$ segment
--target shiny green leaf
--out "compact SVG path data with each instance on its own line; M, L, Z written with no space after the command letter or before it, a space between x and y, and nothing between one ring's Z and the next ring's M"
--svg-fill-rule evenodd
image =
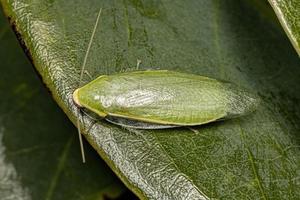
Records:
M43 199L48 200L52 199L59 200L94 200L104 199L104 197L116 198L123 192L127 190L124 187L107 166L91 148L86 148L86 154L89 161L89 165L82 165L77 138L77 131L59 108L51 98L51 96L35 74L33 68L25 56L1 11L0 12L0 57L1 61L0 74L0 94L1 98L0 105L0 200L39 200Z
M291 42L300 57L300 1L298 0L268 0L271 5L273 8L281 24L289 38Z
M300 84L300 61L283 32L268 18L261 15L256 7L247 1L199 0L186 1L132 0L115 1L109 0L69 0L59 1L1 0L7 16L26 47L29 56L58 103L72 121L76 123L78 111L72 100L72 94L78 86L80 70L99 8L103 9L100 21L87 62L84 84L100 75L136 70L137 60L141 60L140 69L165 69L201 75L232 82L255 91L260 95L262 102L256 113L242 118L197 127L146 131L121 128L99 119L94 119L87 115L79 118L86 138L127 186L141 198L156 199L202 199L206 198L227 199L297 199L300 195L300 151L299 147L300 95L298 88Z

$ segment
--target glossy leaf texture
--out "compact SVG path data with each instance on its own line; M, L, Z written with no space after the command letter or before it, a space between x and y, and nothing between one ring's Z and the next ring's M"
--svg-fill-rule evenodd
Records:
M273 8L281 24L289 38L294 47L300 57L300 1L296 0L268 0L271 5Z
M88 59L84 82L86 83L102 74L110 74L136 70L137 60L143 61L139 66L140 70L153 69L163 69L196 74L229 81L255 91L260 95L262 102L257 111L253 114L242 118L195 127L164 130L145 130L125 129L86 115L79 117L86 138L124 183L142 199L295 199L299 197L300 175L299 124L300 120L299 88L300 82L300 62L296 53L282 30L267 18L263 16L251 1L226 1L218 0L200 1L196 0L188 1L125 0L121 1L102 0L92 1L72 0L56 1L2 0L7 15L27 49L28 54L58 103L75 125L79 111L72 101L72 93L78 86L80 70L98 11L102 7L102 15Z
M125 195L129 196L126 188L112 172L92 148L86 148L86 155L89 161L89 166L82 164L76 135L77 131L54 101L35 73L31 65L20 47L1 10L0 11L0 56L1 60L0 69L0 94L1 98L0 105L0 200L38 200L42 199L49 200L53 199L58 200L74 200L78 199L83 200L115 199Z

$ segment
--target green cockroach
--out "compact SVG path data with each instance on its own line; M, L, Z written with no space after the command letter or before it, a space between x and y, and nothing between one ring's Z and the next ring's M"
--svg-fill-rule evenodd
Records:
M150 70L148 71L139 71L115 74L113 75L103 75L82 87L75 90L73 94L73 100L79 107L83 107L97 114L110 122L124 126L143 129L155 129L168 128L182 126L192 126L204 124L215 121L227 119L244 115L255 110L258 104L259 98L255 95L242 88L230 83L203 76L164 70ZM81 85L81 81L88 56L95 33L102 9L100 9L97 18L85 56L80 75L79 86ZM85 161L80 130L79 117L77 123L83 159Z
M244 115L255 110L258 104L258 100L257 96L233 84L202 76L171 71L163 70L150 70L148 71L139 71L115 74L116 75L103 75L82 87L78 89L73 93L73 99L78 106L83 107L95 113L111 122L124 126L128 126L136 128L167 128L177 126L192 126L204 124L215 121L227 119Z
M109 121L124 126L128 126L136 128L167 128L177 126L191 126L204 124L219 120L227 119L243 115L255 110L258 100L257 96L233 84L202 76L171 71L163 70L151 70L122 73L111 75L102 75L93 81L78 89L73 93L73 99L78 106L86 108L90 110ZM92 42L100 18L102 7L98 13L97 19L92 34L86 53L81 71L79 86L81 85L81 81Z

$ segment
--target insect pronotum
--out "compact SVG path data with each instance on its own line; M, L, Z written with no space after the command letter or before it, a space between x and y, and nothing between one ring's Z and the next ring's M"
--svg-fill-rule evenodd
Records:
M258 104L259 98L246 90L228 82L220 81L215 79L197 75L165 70L150 70L146 71L138 71L114 74L115 75L102 75L89 83L75 90L73 94L73 99L77 106L85 108L95 113L110 122L123 126L144 129L155 129L168 128L182 126L192 126L204 124L214 121L228 119L246 114L255 110ZM82 77L87 57L97 25L101 13L100 9L82 69L80 77Z

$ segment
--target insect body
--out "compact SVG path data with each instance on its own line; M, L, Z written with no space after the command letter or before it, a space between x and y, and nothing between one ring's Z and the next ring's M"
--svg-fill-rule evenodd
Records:
M150 71L140 71L116 74L108 76L104 75L99 77L93 81L74 91L73 97L75 102L78 106L86 108L96 113L109 121L125 126L129 126L139 128L167 128L175 126L191 126L204 124L218 120L227 119L243 115L248 113L254 111L258 104L258 100L257 96L233 84L202 76L171 71L163 70L154 70Z

